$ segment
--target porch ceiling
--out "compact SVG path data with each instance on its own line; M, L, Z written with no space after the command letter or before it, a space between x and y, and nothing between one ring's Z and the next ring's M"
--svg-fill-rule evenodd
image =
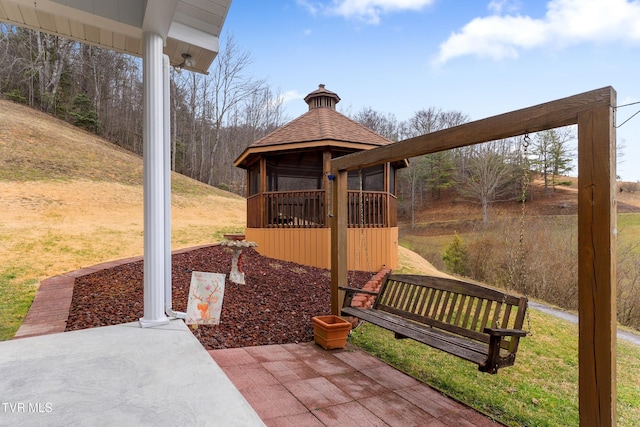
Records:
M142 31L152 31L162 36L165 41L164 52L169 56L171 65L178 65L184 62L182 54L189 54L195 61L195 65L183 68L202 73L206 73L218 53L219 47L219 36L232 0L0 0L0 21L13 25L30 28L127 54L142 57Z

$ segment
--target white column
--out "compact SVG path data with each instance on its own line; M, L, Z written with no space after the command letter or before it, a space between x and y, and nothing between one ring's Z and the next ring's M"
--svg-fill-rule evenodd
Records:
M164 312L164 260L165 245L164 235L165 231L164 196L164 141L163 111L164 97L163 74L163 38L154 32L143 31L143 151L144 173L144 317L139 320L142 327L158 326L170 322Z

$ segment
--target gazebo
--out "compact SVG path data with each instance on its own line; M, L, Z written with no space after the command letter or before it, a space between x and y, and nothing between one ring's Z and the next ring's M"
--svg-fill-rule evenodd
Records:
M234 165L247 170L247 218L246 239L258 243L258 252L269 257L324 268L330 268L331 240L329 218L334 214L330 196L334 181L329 169L331 159L357 152L388 145L393 143L335 110L340 97L320 84L318 89L308 94L304 99L310 108L307 112L249 146L236 160ZM407 165L405 159L377 165L350 172L348 182L348 225L352 243L349 247L348 264L350 269L376 271L385 266L394 269L397 265L398 231L397 222L396 170Z

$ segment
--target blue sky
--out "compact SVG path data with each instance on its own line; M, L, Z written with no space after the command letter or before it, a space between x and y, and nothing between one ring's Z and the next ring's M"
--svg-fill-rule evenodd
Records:
M617 92L619 106L640 101L640 1L616 0L327 0L234 1L224 26L224 32L232 35L240 48L249 52L253 61L249 71L256 77L267 78L271 87L285 96L285 112L292 120L308 109L302 98L322 84L342 97L337 109L345 113L356 113L366 106L405 121L416 111L429 108L460 111L475 120L611 85ZM640 118L639 114L617 129L617 140L626 146L617 173L626 181L640 181ZM621 123L640 110L640 103L618 109L617 124Z

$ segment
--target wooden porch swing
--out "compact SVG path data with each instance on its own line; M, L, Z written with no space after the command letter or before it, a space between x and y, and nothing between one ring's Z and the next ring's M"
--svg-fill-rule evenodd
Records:
M579 343L579 398L581 426L612 426L616 424L616 305L615 296L616 216L615 204L616 176L615 122L616 92L610 86L412 138L386 146L344 156L331 160L331 173L336 177L332 192L334 213L331 223L331 313L337 315L350 309L339 307L347 291L347 175L349 171L451 149L571 125L578 125L578 267ZM380 293L378 307L386 300L381 295L405 295L408 301L424 283L422 279L392 276L387 279L385 291ZM394 323L398 334L411 337L414 332L413 323ZM396 282L418 282L416 286L400 285L408 290L403 293L392 293ZM466 282L457 298L466 298L472 288ZM434 327L428 324L419 331L424 336ZM463 354L463 346L456 343L454 352ZM387 311L396 311L395 302L392 297L391 302ZM451 349L451 345L444 342L438 346ZM386 322L384 313L377 322ZM459 314L452 312L451 316L454 320ZM520 332L512 335L516 338L522 336ZM519 329L520 325L504 329ZM519 302L510 305L513 309Z
M524 337L529 333L523 329L528 302L527 296L517 296L473 282L451 278L414 275L387 274L377 293L348 286L338 288L346 294L339 311L342 316L351 316L391 331L397 339L409 338L476 364L481 372L496 374L499 368L512 366L515 362L520 338ZM529 169L527 159L527 148L530 140L528 134L523 139L523 154L520 231L516 260L521 266L524 261L524 240L525 206L529 177ZM372 307L362 307L352 303L354 295L372 295L375 299ZM362 197L362 178L360 173L360 197ZM525 276L519 278L526 290ZM360 217L364 216L362 202L360 208ZM511 285L516 280L512 276Z
M476 364L481 372L496 374L500 368L514 365L520 337L528 335L523 328L527 306L527 298L514 296L501 291L469 282L441 277L393 274L388 276L377 293L349 287L340 287L346 294L341 315L355 317L394 332L396 338L409 338ZM350 303L353 295L362 293L376 295L374 306L367 309L352 307Z

